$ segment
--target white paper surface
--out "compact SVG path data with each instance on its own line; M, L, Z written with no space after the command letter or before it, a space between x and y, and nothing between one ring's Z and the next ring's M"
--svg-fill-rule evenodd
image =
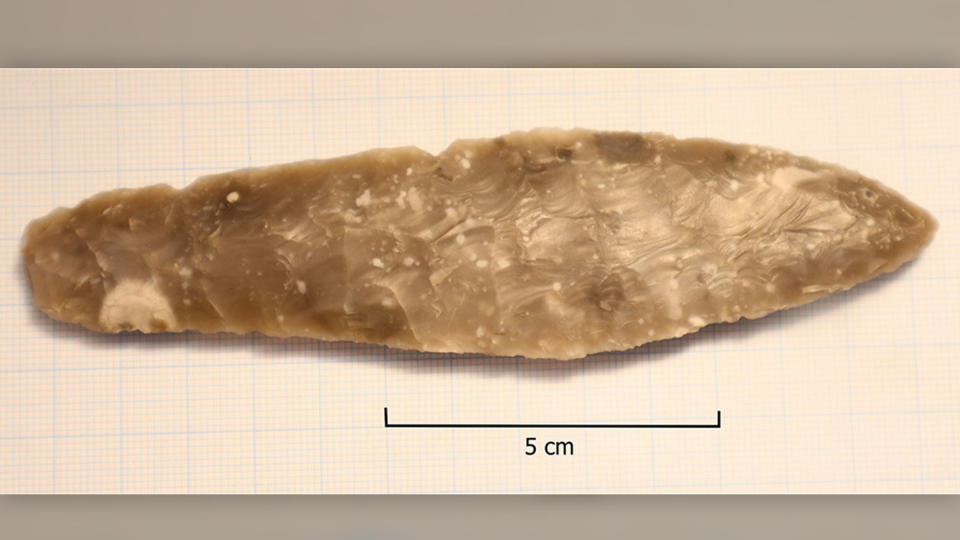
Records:
M0 245L3 316L0 320L0 492L928 492L960 492L960 185L960 70L571 70L468 69L354 70L0 70ZM658 131L767 145L849 166L892 187L935 214L941 225L936 238L920 259L903 270L823 301L756 321L710 327L682 339L568 363L404 353L371 346L221 335L107 336L52 322L33 308L18 256L23 228L30 220L102 190L162 183L183 186L201 174L316 157L331 157L379 146L417 145L436 152L456 138L489 136L541 126ZM395 422L602 423L709 422L722 409L723 429L684 430L491 429L386 430L382 424L385 405ZM523 455L525 439L573 441L574 456Z

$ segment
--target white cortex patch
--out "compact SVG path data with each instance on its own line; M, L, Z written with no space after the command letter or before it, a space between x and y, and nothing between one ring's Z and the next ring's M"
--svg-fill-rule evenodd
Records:
M176 318L168 300L153 281L137 280L122 280L104 296L99 315L99 324L108 331L140 330L144 332L160 332L176 329Z

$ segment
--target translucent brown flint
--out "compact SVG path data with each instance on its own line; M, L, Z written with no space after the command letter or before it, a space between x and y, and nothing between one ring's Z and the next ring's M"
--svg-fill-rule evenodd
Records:
M437 156L412 147L370 151L346 157L243 170L203 177L180 191L165 185L100 193L70 209L59 209L27 226L23 253L35 304L52 318L103 332L247 332L376 343L407 349L569 359L686 334L712 323L757 317L811 301L891 271L911 259L930 241L937 225L931 215L889 189L850 170L771 149L702 139L678 140L665 135L542 129L490 139L457 141Z

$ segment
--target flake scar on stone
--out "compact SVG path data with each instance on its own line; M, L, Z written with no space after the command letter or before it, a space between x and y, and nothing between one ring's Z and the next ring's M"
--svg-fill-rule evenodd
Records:
M836 293L895 269L915 257L933 238L937 224L929 213L883 185L846 168L767 148L703 139L679 140L663 134L541 129L494 138L458 141L436 156L412 147L374 150L354 155L204 176L182 190L159 186L100 193L72 208L56 210L26 227L22 252L35 305L52 318L103 332L259 332L273 336L359 341L425 351L571 359L684 335L711 324L759 317Z

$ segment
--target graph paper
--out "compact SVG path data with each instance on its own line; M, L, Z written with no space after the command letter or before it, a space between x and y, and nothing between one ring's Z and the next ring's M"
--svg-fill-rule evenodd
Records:
M0 70L0 249L3 316L0 320L0 492L191 493L311 492L316 493L618 493L765 492L960 493L960 70L376 69L263 70ZM71 206L100 190L165 183L182 188L199 175L302 159L333 157L376 147L415 145L435 153L457 138L485 137L542 126L651 131L772 146L853 168L894 188L935 214L941 227L932 245L912 265L845 293L754 321L711 326L684 338L568 362L402 352L377 346L227 335L102 335L52 321L32 307L19 253L24 225L58 206ZM383 407L396 422L477 423L703 423L723 412L723 428L698 430L536 429L384 429ZM525 455L526 438L571 442L572 455Z

